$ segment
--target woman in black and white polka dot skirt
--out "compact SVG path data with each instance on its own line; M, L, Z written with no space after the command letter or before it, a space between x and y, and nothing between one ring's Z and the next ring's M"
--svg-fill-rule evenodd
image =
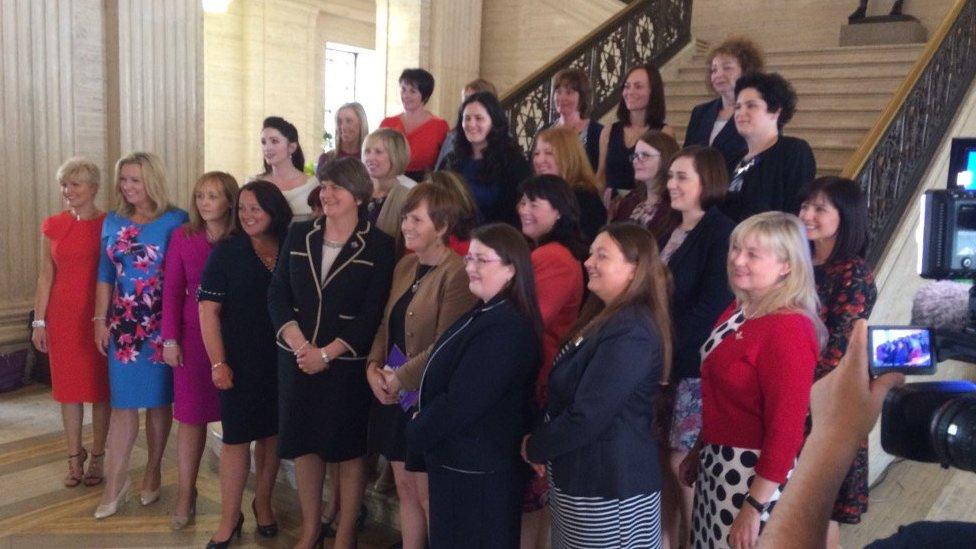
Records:
M694 548L728 547L745 549L753 547L791 471L804 438L804 427L814 369L825 332L818 315L818 302L805 230L796 216L779 212L765 212L743 221L731 234L728 261L729 280L736 299L718 320L718 325L703 346L701 371L703 412L702 434L681 468L683 480L696 486L691 541Z

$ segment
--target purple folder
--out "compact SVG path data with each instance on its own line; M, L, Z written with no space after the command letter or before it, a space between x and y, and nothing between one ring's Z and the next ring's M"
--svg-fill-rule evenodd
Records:
M387 358L387 366L392 370L396 370L403 366L409 359L394 343ZM418 401L419 392L415 390L413 391L401 390L399 394L400 405L403 411L406 412L416 405Z

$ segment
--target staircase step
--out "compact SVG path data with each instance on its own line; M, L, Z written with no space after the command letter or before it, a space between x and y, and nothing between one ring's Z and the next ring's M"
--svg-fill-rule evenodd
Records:
M770 51L764 52L766 64L770 66L787 63L816 65L824 62L837 63L854 63L861 62L870 63L886 61L898 61L915 62L923 49L925 45L894 45L847 47ZM692 65L703 66L707 58L707 54L695 54L690 61Z
M850 109L860 109L881 111L891 98L891 93L877 93L873 90L869 92L861 93L846 92L840 93L816 92L811 91L803 92L799 90L798 110L806 110L813 111L823 108L831 108L844 107ZM694 106L712 99L701 90L697 93L673 93L669 86L666 90L668 110L686 110L690 111Z
M820 108L815 110L809 109L798 110L789 124L790 128L797 126L826 129L859 129L863 131L870 130L879 117L879 111L867 109L856 110L848 109L834 109ZM668 120L673 125L685 125L690 118L691 109L672 108L669 103L667 112Z
M800 64L792 63L767 66L766 70L770 72L778 72L787 79L806 78L812 77L823 78L845 77L849 78L872 77L895 77L904 78L913 67L915 61L875 61L873 62L842 63ZM706 68L697 66L684 66L679 68L677 77L668 82L684 82L691 81L707 83L708 74Z
M798 95L802 96L808 93L847 93L868 89L875 93L884 92L889 96L902 82L905 77L843 77L821 78L811 77L795 78L790 80ZM667 93L672 94L692 93L699 94L705 90L705 84L701 81L673 81L666 84Z

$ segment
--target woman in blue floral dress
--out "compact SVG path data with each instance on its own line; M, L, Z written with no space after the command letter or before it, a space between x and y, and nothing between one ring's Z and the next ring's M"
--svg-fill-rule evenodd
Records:
M189 220L186 212L171 206L167 197L161 159L150 153L133 153L117 161L114 194L116 210L108 214L103 225L101 237L102 254L100 258L94 318L96 346L108 359L112 414L108 433L106 465L106 487L94 517L99 519L111 516L126 499L129 489L128 462L139 428L138 409L147 408L146 425L149 454L139 498L143 506L159 500L161 477L161 462L172 421L173 386L171 369L164 363L161 330L163 260L169 236L173 229Z

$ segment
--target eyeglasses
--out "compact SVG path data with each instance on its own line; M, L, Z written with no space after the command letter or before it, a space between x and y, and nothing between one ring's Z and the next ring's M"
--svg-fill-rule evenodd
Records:
M478 257L471 255L467 255L463 257L463 259L466 265L474 263L477 268L483 267L488 264L496 262L502 262L502 259L498 258L490 258Z
M633 162L639 160L642 162L645 162L653 158L658 158L661 156L659 153L635 152L629 155L630 162Z

